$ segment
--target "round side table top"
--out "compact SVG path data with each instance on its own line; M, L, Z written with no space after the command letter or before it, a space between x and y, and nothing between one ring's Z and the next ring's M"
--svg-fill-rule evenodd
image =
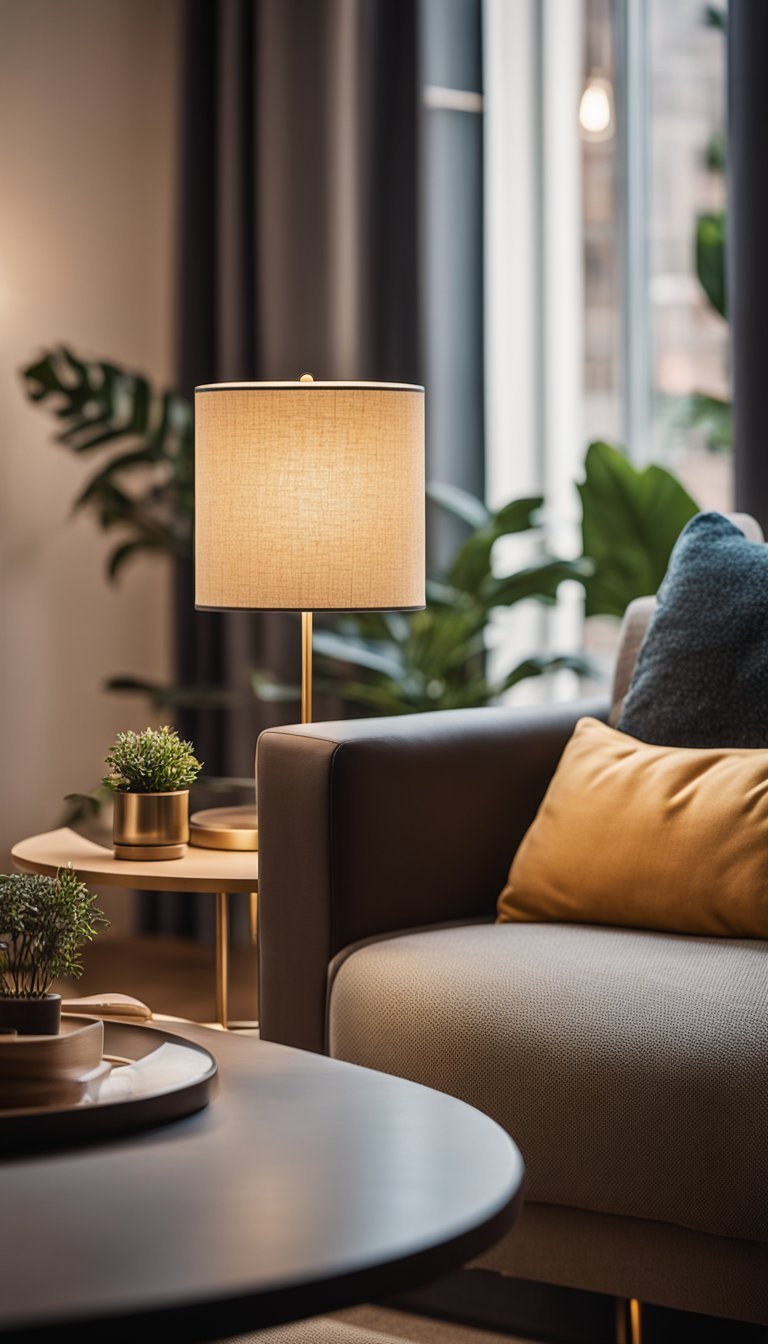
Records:
M195 892L253 892L258 887L258 853L223 851L190 846L183 857L173 860L143 862L116 859L111 850L86 838L69 828L64 827L20 841L12 848L12 860L20 871L50 875L70 863L82 879L96 885L125 887L137 890Z
M46 1342L72 1338L84 1343L198 1344L339 1308L432 1280L482 1253L512 1226L520 1204L523 1166L517 1147L495 1122L466 1104L423 1086L320 1056L205 1028L164 1022L164 1028L207 1047L218 1061L220 1088L205 1110L152 1131L74 1150L0 1160L4 1226L9 1230L0 1257L0 1341L32 1337Z

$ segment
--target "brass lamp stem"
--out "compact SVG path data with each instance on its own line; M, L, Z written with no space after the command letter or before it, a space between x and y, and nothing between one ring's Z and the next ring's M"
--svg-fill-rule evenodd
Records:
M301 702L302 723L306 724L312 722L312 641L313 619L312 612L303 611L301 616L302 622L302 669ZM312 374L306 373L299 378L300 383L310 383L314 382Z
M301 720L304 725L312 721L312 645L313 613L302 611L301 616L302 628L302 671L301 694Z

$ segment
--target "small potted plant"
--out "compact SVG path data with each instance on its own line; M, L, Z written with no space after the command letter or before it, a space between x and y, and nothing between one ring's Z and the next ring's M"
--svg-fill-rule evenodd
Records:
M57 1035L60 1029L61 996L50 992L51 984L61 976L78 978L82 972L79 949L96 935L99 925L107 922L95 905L95 898L71 868L58 870L55 877L36 875L0 875L0 1028L14 1029L21 1035Z
M130 731L119 734L105 760L111 771L102 782L114 791L113 840L115 856L120 859L157 860L174 859L183 856L189 837L188 803L190 787L202 767L195 757L192 743L181 740L175 730L166 725L156 730L149 727L139 733Z

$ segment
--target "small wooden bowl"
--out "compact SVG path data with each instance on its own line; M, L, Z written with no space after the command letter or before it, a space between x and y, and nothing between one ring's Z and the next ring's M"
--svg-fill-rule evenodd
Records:
M56 1036L0 1036L0 1110L34 1106L45 1106L75 1103L83 1097L90 1086L107 1071L102 1064L104 1029L102 1020L75 1016L62 1016L60 1034Z

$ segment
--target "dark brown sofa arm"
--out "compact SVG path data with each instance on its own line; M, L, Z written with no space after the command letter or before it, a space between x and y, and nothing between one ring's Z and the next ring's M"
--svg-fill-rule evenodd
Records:
M260 846L260 966L261 1030L264 1039L323 1052L327 968L334 955L349 944L378 934L430 924L491 916L515 849L531 821L577 719L587 713L606 719L608 705L601 700L542 707L470 710L270 729L260 736L257 757Z

